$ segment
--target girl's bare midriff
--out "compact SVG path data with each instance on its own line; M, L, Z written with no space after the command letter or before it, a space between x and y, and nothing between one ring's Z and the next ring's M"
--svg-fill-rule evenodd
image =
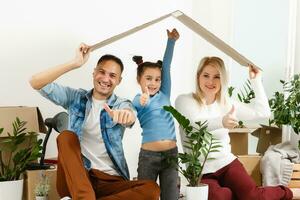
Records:
M176 147L176 141L172 140L162 140L158 141L150 142L142 144L142 149L146 150L155 151L165 151Z

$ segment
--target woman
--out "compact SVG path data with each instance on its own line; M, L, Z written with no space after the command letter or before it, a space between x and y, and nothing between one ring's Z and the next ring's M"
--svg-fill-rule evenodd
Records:
M270 116L270 109L268 104L268 100L265 94L262 84L260 70L249 64L249 76L251 84L255 93L255 97L250 104L245 104L232 101L227 98L227 75L223 60L217 57L206 57L201 60L197 71L196 80L196 93L181 95L176 99L176 107L178 111L194 122L207 120L208 124L208 128L215 137L220 140L222 146L219 152L210 153L210 156L216 159L207 161L204 167L203 173L204 175L201 182L209 185L209 199L214 200L229 200L233 199L242 200L258 200L262 199L273 200L287 200L292 199L292 193L288 188L283 186L271 187L257 187L255 183L247 173L242 165L238 160L231 152L229 133L229 129L233 128L238 125L238 120L249 120L267 118ZM182 138L185 134L181 132Z

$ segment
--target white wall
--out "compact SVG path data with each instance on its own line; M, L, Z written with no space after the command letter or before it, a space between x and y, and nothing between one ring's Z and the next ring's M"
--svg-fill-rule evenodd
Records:
M233 46L244 55L246 56L263 70L263 83L266 89L266 92L269 98L273 95L275 91L281 90L282 86L279 81L285 79L285 71L287 55L288 35L288 31L289 1L277 0L260 0L244 1L234 0L233 25ZM244 84L247 77L248 79L248 71L246 68L242 68L235 63L232 64L231 71L231 85L237 88L241 88ZM256 150L257 137L250 137L249 151L254 153ZM261 123L267 124L267 119ZM235 78L237 77L245 77L243 78Z
M234 33L234 47L246 55L256 64L263 69L264 80L263 78L265 87L268 88L266 92L269 97L277 90L279 89L281 85L278 79L284 79L284 68L286 64L286 57L288 34L288 18L289 6L288 1L276 0L263 0L241 1L235 0ZM243 84L243 80L233 78L233 84ZM233 66L237 69L241 69L235 66ZM242 71L247 72L247 69ZM241 73L239 70L237 73Z
M29 86L28 81L31 75L47 68L64 62L72 58L75 50L81 41L92 44L176 10L182 11L203 25L229 44L233 42L233 32L238 31L233 26L233 14L237 17L243 16L236 25L244 23L245 28L259 22L259 17L254 18L257 14L247 15L233 9L233 0L220 1L216 0L209 1L203 0L167 0L161 1L157 0L149 1L144 0L108 1L88 0L83 3L69 0L61 1L57 0L47 1L30 0L24 1L11 0L11 1L0 2L0 40L1 48L0 59L1 63L0 68L0 106L16 105L39 106L45 119L53 116L62 109L43 98ZM194 75L199 60L205 55L217 55L222 56L227 64L232 63L229 58L175 20L171 18L94 52L86 65L59 78L57 82L76 88L84 88L88 89L92 87L92 70L99 57L106 53L111 53L121 57L125 65L122 84L115 90L118 95L132 99L139 89L135 79L136 67L130 58L136 54L142 55L148 60L155 60L163 56L166 39L165 29L176 27L182 36L176 44L172 68L172 104L178 94L190 92L194 89ZM276 55L268 54L262 58L261 54L274 50L274 45L268 45L258 42L255 46L251 41L257 41L251 37L240 37L241 32L237 32L235 40L238 44L242 43L244 48L248 48L243 54L252 58L262 66L273 67L274 65L264 64L265 61L274 62L269 56L279 56L283 60L284 52L283 48L281 55L278 51ZM139 124L137 122L133 129L127 130L124 139L124 146L132 178L136 175L137 159L141 140ZM271 26L276 30L277 24L272 23L268 29L258 30L254 28L248 29L248 33L257 37L261 34L265 37L270 36L268 44L276 43L285 40L278 35L273 39L273 33L268 31ZM55 134L53 134L48 145L47 156L56 156ZM263 4L261 9L273 16L278 10L278 6L273 11L268 4ZM239 69L239 66L234 66L234 70ZM285 17L284 14L276 13L280 16ZM253 1L252 7L258 3ZM241 79L242 83L246 77ZM238 74L233 77L240 77ZM261 13L261 18L265 16Z

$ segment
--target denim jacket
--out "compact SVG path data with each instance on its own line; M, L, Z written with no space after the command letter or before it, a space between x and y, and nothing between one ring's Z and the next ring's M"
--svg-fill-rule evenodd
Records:
M54 83L50 83L44 87L39 91L41 95L45 97L56 104L61 106L67 110L69 114L69 124L68 129L73 132L77 135L80 142L82 137L82 127L91 109L92 101L92 90L88 91L81 89L75 89L68 87L62 86L58 84ZM129 179L129 172L127 164L125 158L123 149L122 140L125 129L125 127L119 124L113 122L113 121L106 111L103 109L100 114L101 132L102 136L107 152L113 163L117 172L126 179ZM129 100L117 97L114 93L107 100L107 104L113 109L122 109L127 108L131 109L136 113L135 109L133 108L132 104ZM86 168L90 170L91 162L87 158L83 157L84 163Z

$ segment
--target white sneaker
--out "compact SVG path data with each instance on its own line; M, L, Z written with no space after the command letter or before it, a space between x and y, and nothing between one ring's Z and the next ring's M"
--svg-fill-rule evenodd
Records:
M67 196L64 197L59 200L71 200L71 198Z

